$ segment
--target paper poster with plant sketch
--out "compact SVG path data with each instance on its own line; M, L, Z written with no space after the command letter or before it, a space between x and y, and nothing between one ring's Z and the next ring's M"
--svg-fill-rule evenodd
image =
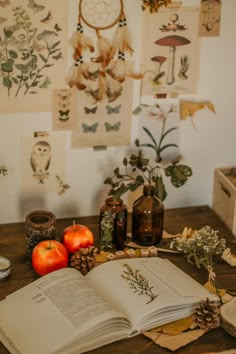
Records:
M142 81L142 96L151 96L156 93L167 93L184 94L195 93L197 84L199 61L199 7L181 7L179 8L164 8L155 13L150 14L147 10L143 12L142 51L142 71L144 74Z
M9 0L4 2L0 2L0 90L1 94L0 113L31 112L51 111L51 89L56 88L63 87L65 82L67 59L67 25L68 1L62 0L59 7L56 0Z
M96 103L91 95L87 95L85 91L77 91L77 129L72 131L72 148L81 148L99 146L126 146L130 145L131 125L132 108L133 86L133 81L127 78L123 84L123 88L122 93L115 101L109 102L105 99Z
M155 104L149 105L142 105L139 114L137 115L138 123L138 138L141 144L144 143L148 143L152 144L152 141L145 130L142 128L145 127L151 133L155 140L159 148L161 161L163 163L167 163L171 160L175 159L180 155L179 146L179 127L180 123L179 112L179 105L177 99L165 99L161 100L157 100ZM153 158L155 155L154 149L145 149L145 153L149 158Z
M65 168L65 137L63 133L46 134L40 132L36 133L34 137L22 137L22 167L23 165L22 174L22 190L29 192L46 192L55 191L60 195L70 187L64 182Z

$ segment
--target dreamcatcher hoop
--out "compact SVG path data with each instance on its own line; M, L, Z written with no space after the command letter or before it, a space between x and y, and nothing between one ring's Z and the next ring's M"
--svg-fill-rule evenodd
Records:
M123 13L123 0L80 0L79 5L79 13L81 18L86 25L98 31L100 30L104 30L108 29L112 27L117 23L118 23Z

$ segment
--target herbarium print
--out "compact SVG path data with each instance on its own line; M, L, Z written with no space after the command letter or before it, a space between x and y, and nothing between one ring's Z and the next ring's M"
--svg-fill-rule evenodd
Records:
M2 98L0 105L0 113L18 112L51 111L51 103L49 91L54 87L62 86L65 80L64 73L66 72L67 50L67 1L61 1L60 6L56 6L55 1L43 0L14 0L10 1L1 8L0 27L0 86Z
M140 270L132 268L129 264L123 264L124 268L125 268L121 276L127 281L130 288L135 293L141 296L144 296L148 298L147 304L153 301L158 295L153 292L153 286L151 286L149 282L140 272Z

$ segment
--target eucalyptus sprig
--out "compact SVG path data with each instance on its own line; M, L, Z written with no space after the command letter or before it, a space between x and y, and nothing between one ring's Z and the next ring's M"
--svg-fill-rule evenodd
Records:
M178 146L172 143L165 144L165 137L177 128L175 126L165 131L166 117L163 121L162 129L159 142L157 142L151 132L145 127L142 128L149 138L150 142L141 144L138 138L135 141L136 153L131 153L129 157L124 157L123 162L123 168L122 170L118 167L113 170L114 175L105 179L104 184L110 185L110 190L108 194L115 199L119 198L128 191L133 192L142 185L146 184L154 186L155 194L162 202L167 196L166 188L165 187L163 177L169 177L171 182L174 187L178 188L182 186L187 182L189 177L192 176L192 170L189 166L181 164L179 159L175 159L167 164L163 163L162 154L165 149L172 147L177 148ZM154 153L154 158L152 159L145 157L143 148L152 149Z

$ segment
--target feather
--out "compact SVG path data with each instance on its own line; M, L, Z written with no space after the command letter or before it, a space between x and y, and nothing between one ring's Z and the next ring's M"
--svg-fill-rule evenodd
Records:
M80 23L78 23L77 28L77 29L72 35L69 41L70 45L74 48L75 52L74 55L74 60L82 55L84 50L89 50L90 52L94 52L94 48L93 43L91 38L85 35L84 34L82 26Z
M80 60L77 60L74 64L69 70L69 72L66 80L68 85L71 87L77 86L76 87L80 90L84 90L87 86L85 80L87 73L89 70L89 65Z
M114 51L118 51L124 53L128 52L131 56L134 51L131 46L130 34L128 29L127 26L126 18L124 16L120 21L117 30L116 30L112 44L113 44Z
M100 72L99 78L98 81L98 88L95 90L89 90L88 93L94 98L96 102L98 101L102 101L106 92L106 83L105 76L104 72Z
M98 40L97 47L98 45L98 50L99 54L98 57L92 58L90 59L94 62L101 63L102 67L102 69L105 69L113 58L114 56L114 51L112 46L110 42L106 37L102 36L101 36L99 32L97 32Z
M105 79L106 83L106 94L108 98L108 101L111 102L115 101L121 94L123 89L121 83L113 79L111 76L107 75Z
M112 62L111 64L108 68L107 73L114 78L114 79L120 81L118 82L123 82L125 79L125 77L129 77L135 79L141 79L143 76L143 74L134 72L132 67L129 63L125 61L123 53L119 53L118 59Z

